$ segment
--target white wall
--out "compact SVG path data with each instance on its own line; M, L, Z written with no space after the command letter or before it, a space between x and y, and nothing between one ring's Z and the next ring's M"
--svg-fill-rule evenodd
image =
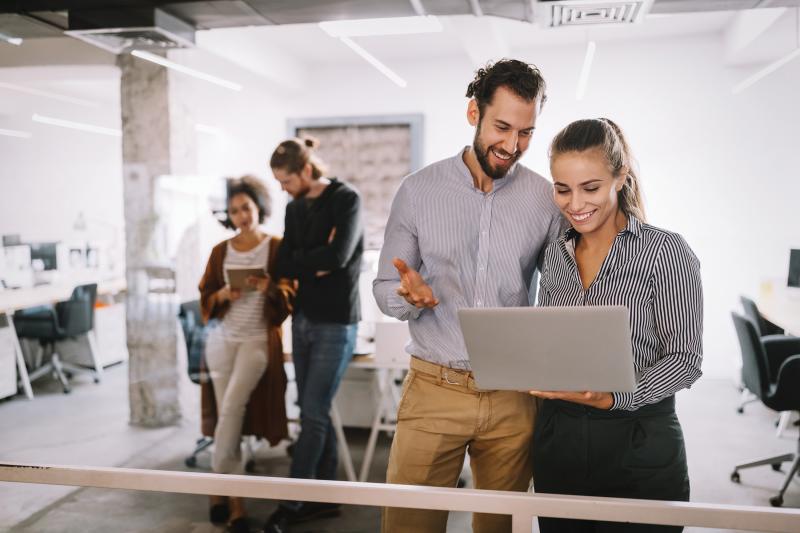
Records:
M793 221L800 190L800 142L795 129L800 120L800 61L791 64L736 97L729 89L757 68L724 68L721 34L639 42L599 43L585 100L578 102L574 96L585 48L574 46L518 53L514 56L536 63L543 71L549 85L549 99L524 162L549 177L546 152L549 141L560 128L576 118L606 116L615 119L626 132L640 166L650 223L682 233L702 262L705 297L705 373L709 376L735 377L740 357L728 311L736 307L739 293L755 295L763 278L785 278L789 247L800 244L800 225ZM368 65L317 69L318 89L299 96L293 107L302 109L302 116L339 116L422 112L425 116L425 159L428 163L454 154L471 141L473 133L466 123L464 91L473 74L466 60L427 62L423 60L389 65L408 81L407 89L399 89Z

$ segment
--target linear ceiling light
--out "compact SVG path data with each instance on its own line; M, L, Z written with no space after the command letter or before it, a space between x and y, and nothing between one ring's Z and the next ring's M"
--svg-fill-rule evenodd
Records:
M576 99L580 101L584 98L586 88L591 69L596 48L596 44L593 40L588 42L584 60L576 92Z
M410 17L401 17L332 21L319 22L319 27L331 36L336 37L351 37L397 35L442 32L442 25L436 16L414 16Z
M68 103L75 104L87 107L95 108L99 107L98 103L87 100L68 96L43 90L35 89L5 82L0 82L0 89L6 89L29 94L48 98Z
M11 36L0 32L0 41L4 41L8 43L16 46L20 46L23 42L23 38L13 37Z
M740 93L771 73L777 70L797 57L800 56L800 48L798 48L768 65L733 87L732 92L734 94Z
M349 37L344 36L339 39L358 54L380 72L400 87L404 89L407 85L407 82L379 60L349 38Z
M232 82L219 77L178 64L163 57L152 53L140 50L133 50L131 55L154 63L187 75L236 91L241 91L243 86L237 83Z
M763 78L782 67L796 58L800 56L800 7L795 9L796 25L796 48L752 75L733 87L732 94L739 94Z
M15 130L5 129L0 128L0 135L12 137L28 139L32 137L32 133L31 132Z
M33 121L45 124L63 127L88 132L102 134L121 138L122 132L118 129L102 127L89 124L50 117L37 114L33 114L32 119Z
M220 128L204 124L198 123L195 126L195 130L200 133L204 133L209 135L218 136L222 136L225 132Z

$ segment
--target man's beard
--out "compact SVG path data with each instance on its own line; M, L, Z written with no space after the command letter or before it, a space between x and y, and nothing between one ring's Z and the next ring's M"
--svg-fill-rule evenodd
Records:
M303 198L310 192L311 188L310 186L304 184L297 192L292 195L294 199L301 199Z
M511 167L523 155L518 151L512 155L507 168L500 167L496 168L492 167L489 161L489 149L483 146L479 139L480 133L480 124L479 124L474 137L473 146L473 150L480 165L483 172L493 180L503 179ZM504 150L502 154L507 154Z

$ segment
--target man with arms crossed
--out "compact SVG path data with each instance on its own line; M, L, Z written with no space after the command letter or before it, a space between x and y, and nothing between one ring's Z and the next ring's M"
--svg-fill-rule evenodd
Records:
M457 316L458 308L528 306L530 285L547 243L558 235L562 218L553 202L550 182L517 162L528 146L545 98L545 83L537 67L515 60L503 60L478 70L467 90L467 119L476 129L473 143L451 158L434 163L405 178L393 201L377 276L372 290L383 313L409 322L411 341L408 349L413 356L397 415L397 428L390 454L387 482L449 487L456 486L466 450L470 455L475 487L483 489L527 491L531 477L529 450L536 408L528 393L480 390L475 386ZM448 512L386 508L382 524L384 533L445 532ZM476 533L496 533L512 529L509 515L474 514L473 529Z

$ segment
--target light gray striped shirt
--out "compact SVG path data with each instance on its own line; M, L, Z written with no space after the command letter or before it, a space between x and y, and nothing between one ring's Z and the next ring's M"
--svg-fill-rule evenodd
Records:
M547 244L558 236L563 224L561 215L553 201L551 182L517 162L503 179L495 180L493 190L487 194L475 187L472 176L462 158L463 150L455 156L430 165L404 179L393 201L373 291L379 307L386 314L408 322L412 340L405 350L418 357L451 368L470 369L469 361L457 317L457 309L468 307L506 307L531 305L535 298L536 284L531 284ZM399 285L399 275L391 262L396 256L421 273L440 302L434 309L420 310L395 293Z

